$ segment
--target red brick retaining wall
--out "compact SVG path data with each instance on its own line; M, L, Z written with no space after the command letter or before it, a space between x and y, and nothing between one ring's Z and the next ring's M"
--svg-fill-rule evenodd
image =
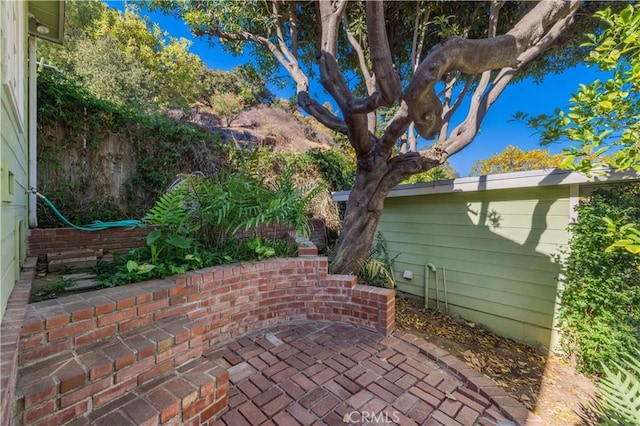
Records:
M103 249L108 252L116 254L123 254L135 248L146 246L145 240L150 228L112 228L100 231L89 232L77 230L73 228L59 228L41 229L30 229L28 255L35 257L53 252L70 251L84 249Z
M306 256L297 258L275 259L260 262L211 267L168 278L101 290L30 304L27 309L22 336L20 356L21 364L48 357L61 350L70 350L104 337L145 325L171 316L183 314L207 326L206 345L211 346L248 331L287 321L307 319L345 322L376 330L388 336L394 328L394 290L356 284L356 277L347 275L331 275L327 273L328 261L325 257ZM140 291L158 287L161 300L148 301L139 297Z
M150 228L112 228L101 231L92 232L80 231L73 228L55 228L43 229L37 228L30 231L29 240L28 255L35 257L53 252L78 250L83 249L101 249L114 254L124 254L132 249L146 246L145 240ZM291 229L276 224L259 228L258 231L239 232L239 238L257 234L267 238L283 238ZM326 228L323 220L312 218L309 223L311 233L310 238L318 248L324 248L326 244Z

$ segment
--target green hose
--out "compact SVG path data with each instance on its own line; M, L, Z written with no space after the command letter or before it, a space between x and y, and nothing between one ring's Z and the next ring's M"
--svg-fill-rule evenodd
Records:
M94 221L93 223L82 226L75 225L66 218L60 212L48 198L34 190L33 192L46 203L63 222L68 226L81 231L86 231L90 232L95 231L99 231L110 228L125 227L131 228L145 226L140 220L123 220L110 222Z

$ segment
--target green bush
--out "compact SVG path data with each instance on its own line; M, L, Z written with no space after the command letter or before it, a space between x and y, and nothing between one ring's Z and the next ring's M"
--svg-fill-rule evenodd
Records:
M561 330L561 350L575 362L578 369L587 374L600 374L603 366L611 366L625 354L640 345L640 275L638 269L640 258L624 250L606 250L617 239L609 230L603 217L608 217L615 221L640 222L640 184L616 186L608 189L599 189L577 207L579 218L572 226L571 251L567 261L565 286L562 294L559 318Z
M232 239L238 231L275 223L294 228L300 234L308 235L308 227L306 217L308 204L321 188L314 188L303 190L296 187L292 180L293 170L286 167L270 186L262 181L245 173L221 173L212 179L199 175L188 175L171 190L160 198L146 216L144 221L157 226L159 230L165 230L171 235L180 235L198 240L205 245L210 245L221 239L225 240Z
M317 167L333 191L338 191L351 190L355 180L355 162L345 154L343 150L339 148L325 149L320 149L316 148L311 150L306 153L311 163Z
M336 204L332 201L330 191L347 188L339 185L352 185L355 174L353 164L349 159L347 155L335 148L328 150L312 150L304 153L286 152L274 152L268 149L258 149L249 152L231 148L229 152L230 167L239 173L245 173L262 181L266 185L276 185L278 176L285 170L291 171L291 181L298 187L322 187L308 206L309 212L316 217L323 218L329 231L337 234L341 224L341 218ZM334 159L336 167L332 169Z

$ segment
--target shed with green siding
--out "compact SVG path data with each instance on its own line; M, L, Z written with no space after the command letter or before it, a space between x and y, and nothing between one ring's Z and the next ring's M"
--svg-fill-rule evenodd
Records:
M640 174L633 172L604 171L591 177L560 170L539 170L398 186L388 194L378 229L386 240L390 256L396 256L393 271L399 291L424 298L427 289L429 307L456 313L470 322L483 324L498 334L529 344L553 349L557 342L554 326L562 274L561 262L568 248L569 233L568 225L574 218L574 208L580 196L588 193L594 186L640 179ZM347 201L348 192L334 193L334 201Z

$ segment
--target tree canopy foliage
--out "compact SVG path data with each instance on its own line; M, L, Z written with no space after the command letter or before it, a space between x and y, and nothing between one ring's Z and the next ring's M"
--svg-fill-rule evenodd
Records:
M508 145L503 152L495 154L487 159L479 160L473 165L469 175L474 176L532 170L547 168L554 168L559 166L563 159L562 155L552 155L550 151L546 149L537 149L525 151L516 146Z
M127 10L123 13L109 8L101 1L86 1L72 0L67 2L65 45L60 46L49 43L39 43L38 56L48 63L79 79L94 96L123 105L133 105L146 112L162 110L168 107L186 108L189 104L196 101L199 95L198 75L203 66L199 57L189 52L190 42L183 38L179 39L170 37L156 25L152 25L132 10Z
M578 7L596 11L600 3L566 0L531 2L373 2L337 0L313 2L196 1L181 0L170 2L154 1L147 3L184 20L195 35L220 43L228 50L238 54L251 54L257 65L265 74L283 68L295 83L299 107L332 130L347 135L357 157L357 174L347 207L340 241L332 255L332 271L351 272L358 270L371 246L386 195L396 185L408 177L437 167L472 142L487 112L510 81L525 75L539 77L579 61L581 49L575 35L585 33L593 24L590 13L577 14ZM397 140L412 129L423 138L436 140L421 151L396 152ZM310 95L310 78L317 78L339 108L335 113ZM391 108L395 113L378 133L378 113Z
M570 105L566 111L559 110L553 115L542 115L531 118L519 113L519 118L526 118L529 124L540 132L542 144L547 144L561 140L571 142L572 146L568 151L563 166L579 171L588 172L594 167L607 165L620 169L634 168L640 172L640 7L630 5L618 13L614 13L609 7L595 14L604 24L605 30L599 33L589 34L588 39L584 46L591 48L587 60L590 65L612 73L612 77L606 81L596 80L589 84L580 84L577 92L569 101ZM600 159L594 160L594 155Z

